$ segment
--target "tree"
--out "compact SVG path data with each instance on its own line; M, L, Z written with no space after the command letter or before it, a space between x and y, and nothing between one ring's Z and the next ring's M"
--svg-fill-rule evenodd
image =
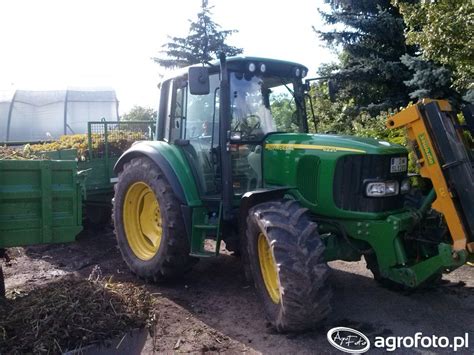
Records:
M212 20L211 8L208 4L208 0L202 0L201 10L197 15L197 19L193 21L189 20L190 24L188 35L187 37L169 37L171 41L161 46L166 49L162 52L166 57L157 57L153 58L155 62L166 68L172 68L183 67L194 64L205 63L217 58L219 53L224 52L228 57L242 53L243 49L225 44L227 37L233 33L238 32L235 30L220 30L220 26Z
M328 133L349 134L353 133L352 124L354 117L353 113L350 109L353 104L351 100L348 101L338 100L334 102L330 100L327 82L322 81L312 84L309 94L310 98L307 103L307 109L308 123L310 131L318 133Z
M446 67L424 59L420 56L415 57L407 55L401 57L402 63L406 65L413 73L413 78L404 82L407 86L414 90L409 94L412 99L416 100L424 98L431 98L435 99L439 98L448 99L452 102L460 102L460 96L452 87L452 73L450 69Z
M322 14L326 24L333 25L334 29L326 32L316 31L327 44L338 52L340 61L329 74L335 78L339 98L347 102L352 100L356 111L365 110L376 116L380 111L396 107L405 106L409 101L408 91L404 82L412 77L409 69L401 62L400 57L405 54L414 55L416 46L406 46L404 34L404 21L397 8L391 5L390 0L360 0L356 1L346 0L331 0L331 12Z
M153 108L138 106L134 106L129 112L124 114L121 118L121 120L126 121L156 121L157 117L157 113Z
M469 90L474 91L473 81L474 77L474 4L471 0L441 0L431 1L409 0L392 0L394 4L398 6L407 26L406 38L408 44L415 44L421 46L421 58L434 63L453 73L453 87L461 93L466 94ZM423 76L417 72L417 76Z
M271 109L272 115L275 121L276 125L276 129L279 131L294 132L298 131L296 123L296 118L294 117L295 111L295 105L294 100L292 96L286 93L280 93L272 96Z

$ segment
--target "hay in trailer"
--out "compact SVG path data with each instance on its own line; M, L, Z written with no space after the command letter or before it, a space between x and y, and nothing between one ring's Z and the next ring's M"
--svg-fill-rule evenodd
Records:
M38 154L34 153L29 149L27 144L23 149L17 149L5 146L0 146L0 160L43 160L48 158L43 156L42 154Z
M77 153L77 159L81 161L87 160L90 153L95 157L101 157L105 155L106 143L105 134L101 133L92 133L90 137L91 146L89 146L89 136L86 134L64 135L57 140L43 143L30 145L29 149L34 153L38 153L52 151L57 151L69 149L76 149ZM135 141L146 140L148 136L144 133L124 130L108 132L107 136L108 154L111 156L119 156L132 145ZM92 152L88 152L90 148Z

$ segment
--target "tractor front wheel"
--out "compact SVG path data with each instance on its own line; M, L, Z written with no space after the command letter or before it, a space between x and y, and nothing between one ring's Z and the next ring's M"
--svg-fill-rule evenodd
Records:
M316 223L310 221L307 210L301 207L298 202L291 200L283 200L259 204L251 209L247 221L247 230L246 237L248 260L257 291L263 301L264 309L268 320L277 331L300 331L312 328L327 316L331 309L330 305L331 291L327 283L329 269L323 258L325 247L319 236Z
M148 158L143 157L133 159L124 165L124 169L119 175L115 190L113 217L117 242L123 258L131 270L140 277L149 281L158 281L175 277L181 275L190 269L194 261L189 255L189 245L179 203L171 187L158 166Z

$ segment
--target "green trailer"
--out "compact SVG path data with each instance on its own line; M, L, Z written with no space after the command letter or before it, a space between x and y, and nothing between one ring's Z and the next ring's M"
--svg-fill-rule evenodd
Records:
M115 164L120 156L136 141L153 139L154 127L154 122L144 121L95 121L88 123L88 145L87 154L84 160L78 160L78 169L85 172L84 195L83 205L85 210L85 221L88 227L101 229L105 226L109 225L111 216L112 200L114 193L114 184L116 181L116 175L113 170Z
M132 145L135 138L144 140L152 138L153 122L113 122L100 121L88 123L88 141L85 158L78 159L77 149L71 149L43 152L48 159L42 160L0 160L0 248L37 244L73 241L75 237L82 229L83 206L89 213L88 219L92 219L93 215L89 209L100 207L96 209L109 218L110 214L106 207L110 207L113 194L114 175L113 168L121 153ZM99 216L95 212L96 221Z
M0 249L11 247L45 243L59 243L73 241L75 237L82 229L82 189L75 161L37 160L0 160Z
M51 159L64 160L77 160L77 170L84 175L83 194L83 207L86 226L96 229L103 228L109 224L111 215L111 203L114 192L113 186L116 178L113 168L121 154L126 150L136 141L153 139L154 128L154 122L146 121L92 121L88 123L87 136L87 146L82 155L75 149L70 149L42 152Z

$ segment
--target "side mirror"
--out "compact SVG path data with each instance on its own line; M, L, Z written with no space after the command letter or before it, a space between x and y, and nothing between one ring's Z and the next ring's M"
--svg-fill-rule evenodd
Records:
M189 67L188 72L189 90L192 95L206 95L210 93L210 88L209 73L207 67Z
M336 95L337 89L335 81L331 80L328 80L328 91L329 97L331 102L335 102L336 100Z

